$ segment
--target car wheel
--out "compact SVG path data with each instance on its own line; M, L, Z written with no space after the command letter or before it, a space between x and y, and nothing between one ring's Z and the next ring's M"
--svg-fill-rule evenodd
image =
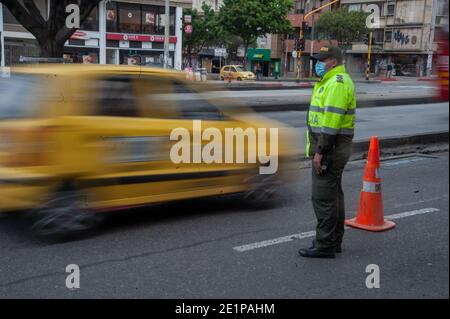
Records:
M76 191L61 191L56 193L53 197L42 206L30 212L32 221L31 229L36 236L43 239L56 240L67 239L84 234L88 231L93 229L103 222L104 214L90 212L87 208L85 196L82 192Z
M224 81L224 77L220 77L220 80L223 81Z
M237 78L238 81L242 81L242 78L240 77Z

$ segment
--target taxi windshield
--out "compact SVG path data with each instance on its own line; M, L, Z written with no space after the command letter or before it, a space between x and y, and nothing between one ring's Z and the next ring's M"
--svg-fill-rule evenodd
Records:
M36 100L38 96L42 93L42 83L37 76L23 75L16 75L12 74L10 77L0 78L0 119L23 118L32 117L36 115L36 109L37 105Z

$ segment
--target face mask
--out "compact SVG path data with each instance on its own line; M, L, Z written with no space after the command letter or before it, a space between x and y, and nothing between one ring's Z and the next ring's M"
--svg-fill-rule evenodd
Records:
M316 74L320 77L323 77L326 73L327 72L326 68L326 64L323 62L318 61L315 66L315 70Z

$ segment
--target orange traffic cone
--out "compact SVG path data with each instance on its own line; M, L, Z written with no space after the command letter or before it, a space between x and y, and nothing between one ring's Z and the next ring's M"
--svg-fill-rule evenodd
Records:
M384 220L384 216L382 200L381 185L381 179L379 175L380 162L379 155L379 150L378 137L374 136L371 139L363 183L363 188L361 191L357 216L358 217L344 221L346 225L370 231L384 231L395 227L395 223Z

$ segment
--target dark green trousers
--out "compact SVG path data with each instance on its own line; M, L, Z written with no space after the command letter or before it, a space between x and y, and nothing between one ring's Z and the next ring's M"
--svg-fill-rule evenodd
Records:
M342 187L342 177L343 171L350 157L352 148L351 139L349 142L345 142L338 145L331 151L324 155L324 160L328 165L327 169L319 175L312 167L312 201L314 210L317 220L316 235L316 239L315 243L318 248L331 248L342 243L344 233L345 211L344 195Z

